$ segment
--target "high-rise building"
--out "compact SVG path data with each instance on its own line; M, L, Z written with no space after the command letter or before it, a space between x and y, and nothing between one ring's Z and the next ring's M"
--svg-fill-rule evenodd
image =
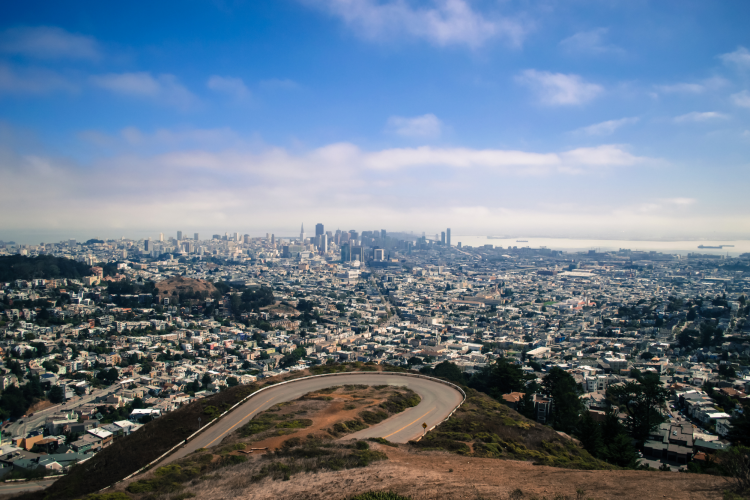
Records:
M182 240L182 231L177 231L177 239L178 241Z
M150 238L146 238L148 239L144 240L144 249L147 253L149 251L150 243Z
M194 240L197 241L199 240L199 233L195 232L197 233L194 233Z
M270 239L272 247L273 246L275 246L275 234L271 234L271 239Z
M358 260L362 263L364 263L364 247L360 246L352 246L350 247L351 257L351 261L355 261Z
M319 251L325 255L328 251L328 235L326 234L321 234L319 237Z
M350 247L348 243L345 243L341 245L341 262L343 263L350 262L351 260L351 256Z
M315 229L315 233L316 237L325 234L324 227L325 226L321 223L317 223Z
M446 232L442 231L444 232L441 232L441 238L440 240L442 245L445 245L446 243Z
M304 224L302 222L301 226L300 237L300 243L303 243L305 238Z
M384 249L379 248L375 248L377 249L374 249L374 260L377 261L381 261L385 260L385 258Z
M164 237L163 233L160 233L160 236L159 241L162 242L164 241Z
M381 234L381 238L382 240L386 240L387 235L387 231L385 229L381 229L380 234Z
M447 228L446 235L446 244L449 246L451 246L451 229L449 228Z

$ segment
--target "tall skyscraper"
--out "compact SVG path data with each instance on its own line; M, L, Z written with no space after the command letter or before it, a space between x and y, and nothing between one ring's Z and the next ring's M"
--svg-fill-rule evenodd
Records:
M182 231L177 231L177 239L178 241L182 240Z
M303 243L305 238L304 225L302 222L301 226L300 237L300 242Z
M441 232L441 238L440 240L442 245L445 245L446 243L446 232L442 231L444 232Z
M144 249L147 253L150 249L150 238L147 238L144 242Z
M317 223L315 227L315 233L316 237L320 236L324 234L325 234L324 227L325 226L321 223Z
M275 234L271 234L270 241L272 246L275 246Z
M381 229L380 234L381 232L381 238L382 240L386 240L387 235L387 231L385 229Z
M160 233L160 236L159 241L162 242L164 241L164 237L163 233Z
M341 245L341 262L343 263L350 262L351 260L351 256L350 247L348 243L345 243Z
M451 246L451 229L449 228L447 228L446 235L446 242L448 246Z
M319 245L319 251L325 255L328 251L328 235L326 234L321 234L319 237L320 242Z
M199 240L199 233L194 233L194 240L197 241Z

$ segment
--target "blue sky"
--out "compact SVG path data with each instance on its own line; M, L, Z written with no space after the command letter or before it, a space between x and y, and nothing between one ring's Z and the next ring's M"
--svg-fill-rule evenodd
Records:
M435 231L450 225L455 234L496 234L644 238L747 238L750 228L747 188L750 180L750 5L746 2L681 1L341 0L206 2L16 2L5 7L0 30L0 209L5 215L0 240L64 232L111 234L187 231L295 232L300 222L345 228Z

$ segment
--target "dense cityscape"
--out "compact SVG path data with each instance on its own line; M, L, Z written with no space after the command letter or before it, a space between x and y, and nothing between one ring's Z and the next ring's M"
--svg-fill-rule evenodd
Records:
M317 223L314 235L252 237L236 233L214 234L209 240L183 234L140 240L73 240L35 245L0 244L0 330L3 357L0 408L4 419L0 462L5 475L39 468L60 474L152 420L192 402L231 387L331 363L362 363L402 367L484 388L495 398L538 422L578 436L589 451L618 464L693 471L731 443L734 423L748 421L742 411L750 381L749 254L735 258L695 253L686 256L621 249L615 252L568 252L523 246L495 247L490 239L482 248L451 243L451 229L431 237L385 231L329 231ZM654 408L659 424L641 427L622 392L649 379L665 396ZM629 433L637 445L629 454L608 449L614 436L592 443L585 436L599 434L612 414L621 433ZM575 424L565 424L565 399L548 380L560 371L574 381L575 413L587 415Z

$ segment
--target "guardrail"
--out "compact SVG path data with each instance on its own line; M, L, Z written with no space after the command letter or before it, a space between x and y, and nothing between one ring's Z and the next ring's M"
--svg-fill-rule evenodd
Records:
M384 376L391 375L425 379L440 383L451 387L455 389L462 395L463 399L451 412L446 418L425 432L431 431L439 425L449 419L462 405L466 399L466 395L462 388L450 382L421 374L397 372L375 371L377 372L355 372L333 373L317 375L312 375L265 386L245 397L223 413L200 428L198 430L157 458L138 470L113 484L99 490L99 492L106 490L119 483L127 480L145 471L178 449L186 445L189 441L238 407L246 402L251 398L264 391L283 385L294 383L299 381L325 377L345 376L356 375ZM420 436L416 441L418 441L424 436Z

